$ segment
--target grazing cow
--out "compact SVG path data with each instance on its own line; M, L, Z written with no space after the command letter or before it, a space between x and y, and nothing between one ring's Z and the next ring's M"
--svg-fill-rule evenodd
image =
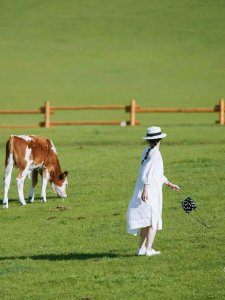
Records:
M68 172L66 171L62 173L55 147L51 140L41 137L30 135L31 136L21 135L12 135L9 139L6 144L5 172L4 179L4 192L3 207L8 209L8 192L10 184L12 171L14 166L19 169L18 175L16 179L17 183L19 199L22 205L26 205L23 189L25 177L31 172L32 185L29 194L30 203L34 201L34 189L38 180L38 173L40 173L42 177L42 188L41 195L43 199L43 202L46 202L46 189L48 181L49 180L55 193L59 196L63 198L67 197L66 190L68 183L67 178Z

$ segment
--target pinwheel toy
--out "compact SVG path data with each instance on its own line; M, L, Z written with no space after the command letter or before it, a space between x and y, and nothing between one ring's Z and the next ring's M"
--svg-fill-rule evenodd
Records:
M197 207L194 201L191 197L188 197L186 198L181 202L183 210L187 213L190 214L194 209L195 211ZM206 227L207 227L207 226L203 219L198 215L198 218L197 218L192 215L190 216L193 218Z
M183 209L186 213L189 213L197 208L197 207L194 201L191 197L188 197L182 201L182 205Z

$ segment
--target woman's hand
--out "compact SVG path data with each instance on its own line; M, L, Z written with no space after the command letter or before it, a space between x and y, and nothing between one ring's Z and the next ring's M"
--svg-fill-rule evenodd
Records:
M144 186L142 193L141 198L145 203L148 199L148 189L147 185L144 185Z
M174 184L173 183L171 188L175 191L177 192L181 189L180 188L178 185Z
M181 188L177 185L170 182L169 182L165 184L167 184L167 186L168 186L174 190L174 191L178 192L180 189Z

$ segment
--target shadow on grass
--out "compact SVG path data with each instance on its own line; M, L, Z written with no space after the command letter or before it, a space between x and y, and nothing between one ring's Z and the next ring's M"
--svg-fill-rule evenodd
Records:
M27 204L31 204L31 205L35 203L35 202L39 203L43 203L43 201L41 197L36 197L33 203L30 202L28 198L25 198L25 200ZM47 198L47 202L49 200L57 200L62 199L61 197L57 196L48 196ZM10 203L18 202L20 204L19 198L11 198L8 200L10 205ZM1 201L1 204L3 204L3 201Z
M116 254L118 253L110 252L108 253L78 253L58 254L43 254L27 256L10 256L0 257L0 261L18 259L27 260L31 259L32 260L43 260L54 261L73 260L98 260L111 258L128 257L131 255Z

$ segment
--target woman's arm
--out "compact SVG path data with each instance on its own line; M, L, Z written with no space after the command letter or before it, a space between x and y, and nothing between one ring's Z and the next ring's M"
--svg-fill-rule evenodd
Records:
M143 190L142 193L141 198L145 203L148 199L148 184L144 184Z
M164 184L171 188L175 191L179 191L180 189L181 188L177 185L172 183L167 180Z

